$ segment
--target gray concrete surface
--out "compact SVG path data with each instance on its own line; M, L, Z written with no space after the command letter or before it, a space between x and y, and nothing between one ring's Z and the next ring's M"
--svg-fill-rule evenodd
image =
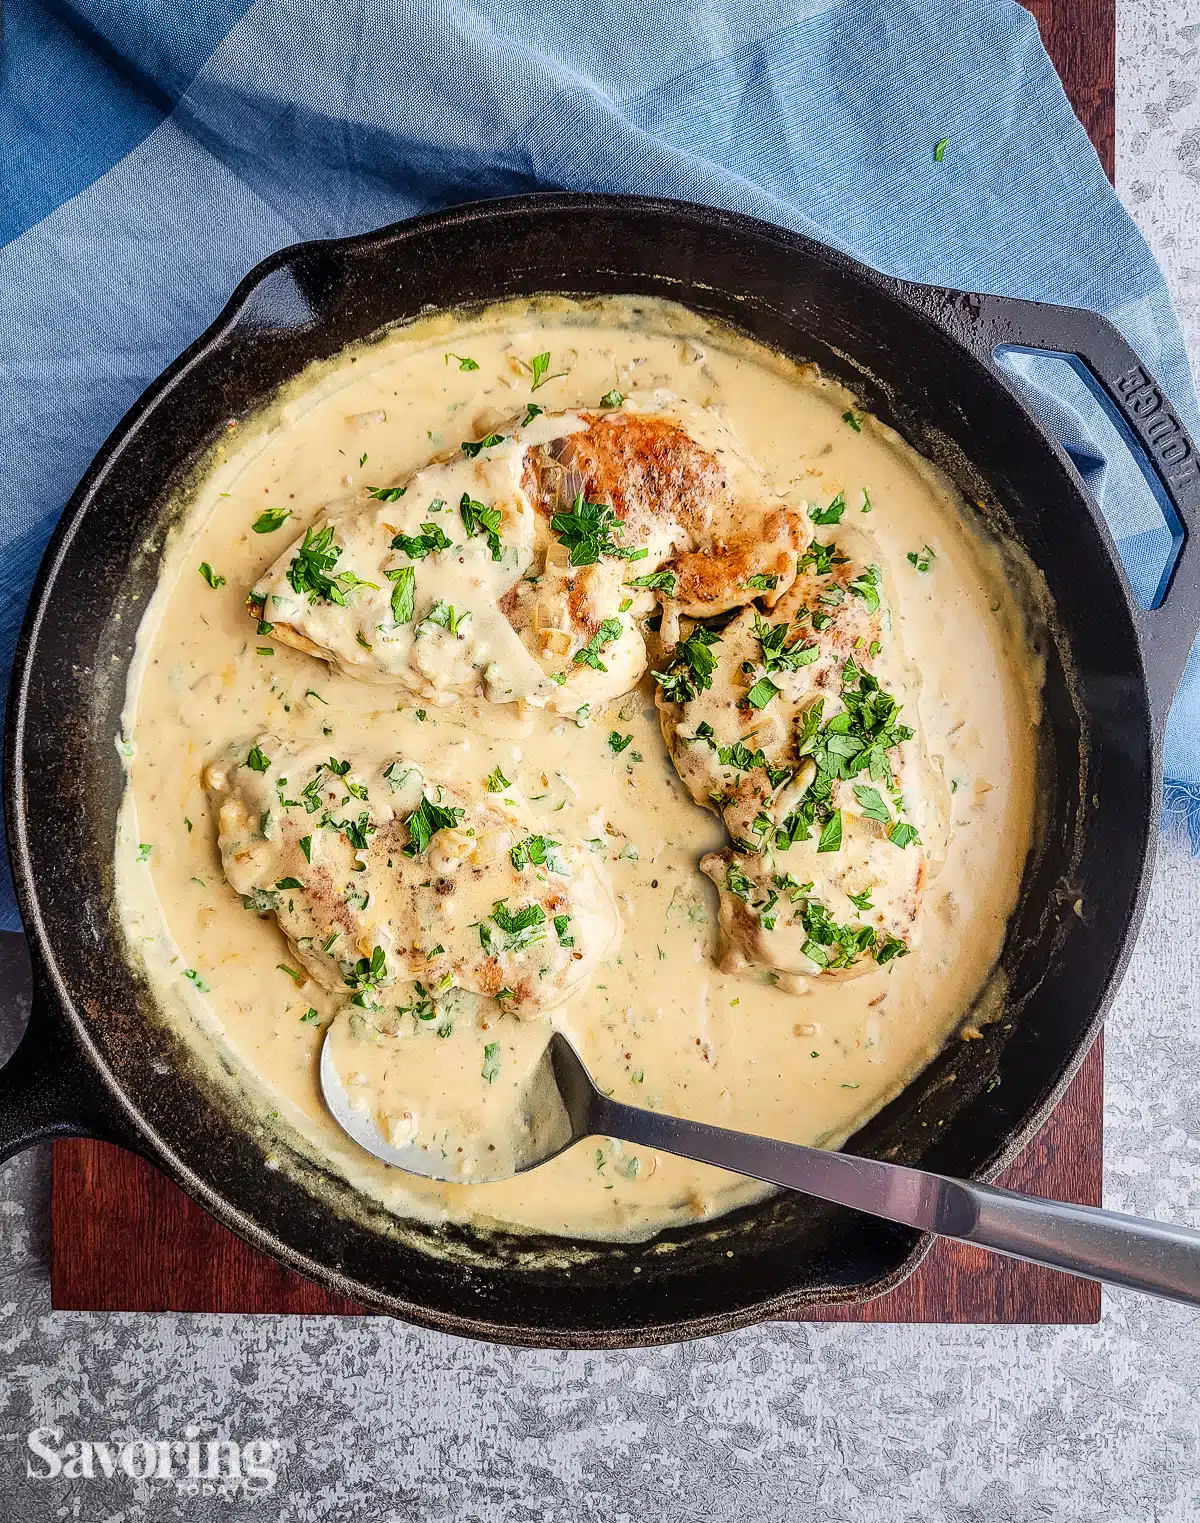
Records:
M495 1350L376 1320L51 1315L47 1299L47 1157L35 1151L0 1170L0 1521L174 1519L517 1520L819 1520L891 1523L912 1519L1183 1523L1200 1516L1200 1319L1193 1310L1110 1294L1099 1327L1067 1330L770 1326L699 1344L628 1355L566 1355ZM1146 926L1108 1025L1106 1200L1115 1208L1200 1221L1200 865L1175 835L1165 841ZM1120 0L1118 162L1120 189L1162 259L1200 354L1200 0ZM52 1463L29 1452L26 1435L39 1423L61 1430L62 1442L229 1438L272 1441L276 1486L255 1496L191 1496L166 1483L104 1477L96 1454L96 1477L40 1476ZM9 1045L23 1017L11 999L0 1018Z

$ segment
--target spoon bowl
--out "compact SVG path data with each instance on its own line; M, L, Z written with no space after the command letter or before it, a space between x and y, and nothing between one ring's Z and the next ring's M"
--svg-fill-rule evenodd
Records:
M321 1049L320 1082L330 1114L357 1144L385 1163L425 1178L458 1183L489 1183L537 1168L588 1136L605 1136L710 1164L923 1230L1057 1269L1190 1304L1200 1305L1200 1232L1193 1229L1045 1199L842 1152L832 1152L738 1132L627 1105L602 1094L566 1036L554 1031L531 1081L527 1100L530 1123L521 1149L496 1172L462 1170L444 1149L388 1142L364 1107L353 1104L336 1066L330 1030Z

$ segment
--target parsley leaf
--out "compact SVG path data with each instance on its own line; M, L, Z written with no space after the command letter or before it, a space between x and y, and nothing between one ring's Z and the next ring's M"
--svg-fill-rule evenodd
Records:
M253 771L263 773L268 770L271 764L270 760L256 743L247 755L245 764Z
M502 550L499 532L502 519L501 509L494 507L487 507L471 498L469 494L464 492L460 504L460 516L469 536L473 538L478 533L484 533L493 561L501 561Z
M210 587L215 590L226 583L226 578L222 575L216 574L210 564L202 561L199 568L200 574Z
M614 755L620 754L629 746L633 738L632 733L623 736L615 729L609 732L608 743L610 749Z
M855 433L861 433L861 424L858 418L852 410L848 410L842 414L842 419Z
M850 901L860 913L868 912L874 908L871 898L872 887L869 887L858 894L848 894L847 896Z
M498 765L492 773L488 775L486 782L488 792L493 793L500 792L512 785Z
M529 837L513 846L510 851L510 859L515 870L520 871L528 865L540 866L554 865L548 861L549 855L560 843L541 835Z
M599 628L586 645L574 653L573 660L574 664L583 664L602 672L609 670L600 659L600 653L608 645L617 640L623 631L619 619L609 618L603 621Z
M927 544L922 547L921 551L911 551L907 553L907 560L920 572L924 573L929 572L936 557L935 551Z
M404 856L413 857L424 853L435 833L444 828L454 828L466 812L463 808L443 806L424 796L419 806L404 822L411 840L402 848Z
M623 533L623 525L611 505L586 501L582 492L577 495L569 512L554 514L551 519L551 528L562 544L570 550L570 565L577 566L596 564L602 555L629 560L645 558L648 552L632 550L617 544L612 535Z
M861 809L863 816L883 824L891 824L892 817L885 802L877 789L868 785L855 784L852 789Z
M275 531L292 515L290 510L274 508L268 508L257 518L252 526L253 532L263 534Z
M493 432L478 441L463 441L460 446L463 453L470 458L476 458L482 450L492 448L504 442L504 436Z
M842 816L840 810L834 810L822 830L817 849L818 853L834 852L840 850L842 842Z
M826 508L813 511L810 516L814 524L824 526L840 523L842 516L846 509L845 494L839 493Z
M551 380L562 377L567 372L560 372L553 375L547 373L549 368L551 353L547 351L534 356L531 362L532 378L531 390L535 391Z
M758 573L747 578L743 586L761 591L773 591L777 589L779 581L778 574Z
M544 409L536 404L531 402L527 404L526 413L520 424L521 427L526 427L538 416L543 415Z
M829 575L835 566L847 563L849 558L839 553L834 543L822 544L814 541L798 562L798 571L802 572L811 567L817 575Z
M797 643L788 648L785 643L790 627L787 621L772 626L756 614L753 627L761 645L763 664L768 672L785 670L790 671L797 670L818 660L821 653L817 644L805 646Z
M501 1064L500 1055L500 1045L497 1041L485 1044L481 1077L489 1083L494 1082L499 1073Z
M384 571L385 576L394 583L391 601L391 613L395 625L411 622L414 616L415 602L415 569L409 566Z
M465 372L478 371L480 367L476 361L469 357L459 355L452 352L445 355L445 362L448 366L450 359L454 359L458 361L458 367L460 371Z
M341 553L341 548L333 543L334 529L332 525L327 525L318 532L311 527L306 530L304 539L288 569L287 579L296 593L307 593L311 603L319 599L344 607L346 594L356 585L375 586L359 580L352 572L342 572L335 576L330 575Z
M751 687L746 696L748 702L753 708L760 710L766 707L781 690L769 677L763 676Z
M453 543L446 535L439 525L430 522L421 524L421 533L418 537L399 532L391 542L391 548L399 550L413 560L421 560L433 553L452 548Z
M664 591L670 596L674 593L676 582L676 576L674 572L661 570L627 581L624 585L628 587L643 589L660 589Z
M379 487L367 487L370 498L388 503L400 500L406 493L407 487L393 487L389 488Z
M432 623L447 630L452 635L458 635L467 622L473 617L470 610L456 610L454 606L439 598L423 622Z
M848 590L865 601L868 614L872 614L878 611L880 604L879 588L881 580L881 573L879 565L871 564L848 584Z
M601 397L599 406L607 408L613 408L620 407L624 401L624 397L618 390L614 388Z
M902 849L911 843L919 841L919 834L911 824L897 821L888 832L888 839Z
M660 686L665 699L672 702L685 703L696 697L699 691L709 689L718 663L710 648L721 641L720 636L703 626L698 625L687 638L677 647L672 660L666 671L652 673L653 678Z

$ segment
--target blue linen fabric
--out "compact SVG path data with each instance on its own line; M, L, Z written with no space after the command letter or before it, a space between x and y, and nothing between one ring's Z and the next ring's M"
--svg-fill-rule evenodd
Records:
M680 197L741 211L808 233L898 276L1093 307L1116 320L1194 429L1198 418L1183 342L1158 267L1113 192L1044 52L1032 16L1011 0L705 0L681 9L658 0L522 0L190 0L9 0L0 79L0 386L0 676L6 677L29 588L50 529L93 452L144 386L211 321L240 277L263 256L295 240L354 233L453 202L543 188L590 189ZM1138 591L1157 585L1170 539L1136 469L1075 376L1018 356L1019 382L1071 451L1109 518ZM1169 803L1189 809L1200 845L1200 659L1194 654L1166 742ZM17 925L10 885L0 883L0 924Z

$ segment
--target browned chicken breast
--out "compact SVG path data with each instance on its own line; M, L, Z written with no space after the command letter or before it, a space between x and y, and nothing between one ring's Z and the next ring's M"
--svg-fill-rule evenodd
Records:
M398 683L434 703L477 693L494 702L523 700L570 715L630 690L646 668L646 649L638 620L660 600L669 637L681 614L709 617L762 597L768 606L785 592L812 531L803 508L773 501L761 473L743 458L717 418L661 397L608 412L532 416L472 442L369 503L320 518L257 580L249 606L277 639L324 658L364 681Z
M795 582L770 613L748 608L718 633L698 625L678 644L657 676L661 726L679 774L694 799L723 815L732 848L707 856L700 865L720 889L724 967L757 967L792 976L854 976L909 950L925 881L944 856L948 809L946 790L922 743L916 704L917 681L893 636L884 578L870 537L840 524L805 550Z
M219 844L226 878L250 909L275 916L297 959L294 975L346 995L367 1011L380 1011L395 980L416 980L431 994L458 988L496 999L506 1011L529 1017L558 1007L582 987L620 934L616 910L599 862L583 843L539 835L522 801L505 791L440 784L403 759L351 760L288 747L268 734L227 762L210 765L205 782L219 798Z

